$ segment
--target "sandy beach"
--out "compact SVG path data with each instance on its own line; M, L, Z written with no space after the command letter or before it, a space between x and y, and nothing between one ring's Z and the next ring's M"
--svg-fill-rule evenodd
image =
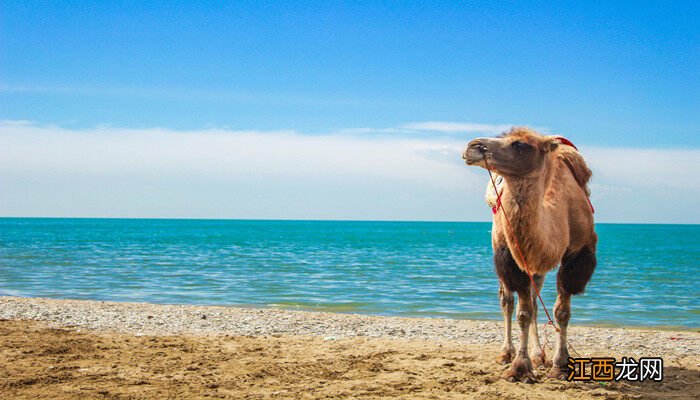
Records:
M700 332L574 326L569 330L572 343L583 356L664 357L664 382L577 383L548 380L543 369L538 371L538 384L507 383L499 377L506 367L494 363L501 341L499 322L422 318L381 317L268 309L198 306L184 306L0 297L0 398L94 398L105 399L176 398L457 398L552 399L565 397L582 399L693 398L700 396ZM550 331L550 344L555 339Z

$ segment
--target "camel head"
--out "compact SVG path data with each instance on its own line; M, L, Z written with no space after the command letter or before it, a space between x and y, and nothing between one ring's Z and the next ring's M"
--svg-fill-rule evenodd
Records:
M467 165L473 165L491 169L502 175L524 177L538 170L542 165L548 154L559 146L559 140L555 137L544 136L528 128L522 127L516 127L494 138L478 138L470 141L462 155Z

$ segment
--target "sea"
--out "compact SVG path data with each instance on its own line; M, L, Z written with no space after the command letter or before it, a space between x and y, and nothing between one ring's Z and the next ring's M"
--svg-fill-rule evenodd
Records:
M229 220L0 218L0 295L177 304L244 306L414 317L501 320L497 278L493 268L490 241L491 223ZM572 299L572 324L687 329L700 329L700 225L598 224L598 267L584 294ZM556 298L556 270L546 277L542 296L550 310Z

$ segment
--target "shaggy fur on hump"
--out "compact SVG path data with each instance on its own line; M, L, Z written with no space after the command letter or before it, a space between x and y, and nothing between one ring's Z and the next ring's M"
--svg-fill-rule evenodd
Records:
M557 149L557 153L559 157L567 166L572 173L576 181L584 190L589 197L590 195L590 191L588 187L588 183L591 177L592 173L586 164L581 154L577 150L570 146L566 145L560 145Z

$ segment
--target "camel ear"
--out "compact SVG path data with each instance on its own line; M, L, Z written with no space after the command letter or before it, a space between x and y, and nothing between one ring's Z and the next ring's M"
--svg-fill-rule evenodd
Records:
M541 149L545 152L553 151L554 150L559 146L560 142L558 138L548 138L543 144Z

